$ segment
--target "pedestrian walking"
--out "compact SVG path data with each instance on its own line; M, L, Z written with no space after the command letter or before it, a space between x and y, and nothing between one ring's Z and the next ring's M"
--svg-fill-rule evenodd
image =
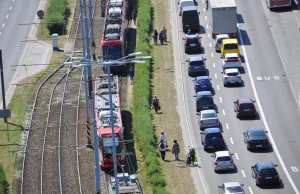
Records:
M152 100L152 105L154 108L157 115L159 108L159 100L155 95L154 98Z
M161 132L160 141L161 142L162 141L166 144L166 148L168 148L167 142L167 138L165 134L163 133L165 132Z
M164 26L163 28L164 40L166 43L167 41L167 30Z
M163 45L164 39L165 39L164 36L163 30L161 30L159 34L159 39L161 44Z
M162 160L165 161L165 156L166 148L166 144L161 140L159 144L158 145L161 155Z
M189 158L190 156L191 165L194 166L195 156L195 149L193 147L189 146L188 147L189 150L188 151Z
M136 24L136 22L137 14L135 9L133 9L132 15L132 19L135 26Z
M157 46L158 34L157 30L154 30L152 38L153 38L153 41Z
M134 73L135 73L133 67L130 67L129 72L130 80L130 84L133 85Z
M174 142L172 146L172 154L176 155L175 156L175 160L179 160L179 156L180 150L179 143L178 145L177 140L174 140Z

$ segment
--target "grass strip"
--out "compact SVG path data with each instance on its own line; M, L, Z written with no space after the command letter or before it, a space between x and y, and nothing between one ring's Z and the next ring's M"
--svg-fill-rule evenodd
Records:
M142 154L145 159L145 167L147 176L147 180L152 187L153 193L158 194L168 194L167 190L165 189L166 181L164 176L160 165L158 160L157 147L157 142L155 141L154 130L150 109L151 91L151 79L150 81L151 73L151 65L150 61L142 65L136 65L135 70L136 74L135 78L133 106L133 128L137 138L138 142L138 146ZM137 25L138 25L137 32L137 44L136 51L143 52L143 55L149 55L151 50L149 43L150 39L152 19L151 21L151 0L139 0L138 16Z

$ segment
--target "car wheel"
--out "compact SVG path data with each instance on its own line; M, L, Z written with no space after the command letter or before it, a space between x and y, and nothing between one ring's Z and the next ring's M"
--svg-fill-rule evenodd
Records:
M227 87L227 84L226 83L222 84L225 86L223 87Z
M257 180L256 181L256 186L259 186L259 184Z
M204 151L207 152L207 148L205 147L204 146Z

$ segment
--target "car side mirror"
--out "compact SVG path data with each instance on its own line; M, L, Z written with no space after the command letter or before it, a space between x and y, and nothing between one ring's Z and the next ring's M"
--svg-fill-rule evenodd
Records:
M236 105L236 102L232 102L235 103Z
M202 132L200 132L201 135L202 133L202 135L206 133Z
M200 113L196 113L196 115L200 115Z
M198 97L195 95L193 95L193 97Z
M246 132L243 132L244 135L246 135Z
M234 155L232 152L231 155Z
M221 73L222 74L224 74L223 70Z
M212 80L212 78L208 78L211 80Z
M254 167L255 166L251 166L252 170Z
M218 111L215 113L220 113Z
M189 62L189 60L186 60L186 62Z
M241 186L244 186L244 184L241 184Z
M265 131L265 133L268 133L268 131Z
M255 102L257 101L253 101L253 103Z
M200 12L198 12L199 14L200 16Z
M182 38L182 40L185 40L185 38Z
M178 4L180 4L179 1Z
M205 57L203 60L207 60Z
M223 188L220 186L218 186L218 188Z
M212 157L214 157L214 155L209 156Z
M273 166L277 167L279 165L276 164Z

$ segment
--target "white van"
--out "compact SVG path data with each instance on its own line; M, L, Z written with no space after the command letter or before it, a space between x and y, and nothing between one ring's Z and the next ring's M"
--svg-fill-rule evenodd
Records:
M195 6L194 0L180 0L180 2L178 2L179 6L179 16L183 15L182 14L182 8L186 6Z

